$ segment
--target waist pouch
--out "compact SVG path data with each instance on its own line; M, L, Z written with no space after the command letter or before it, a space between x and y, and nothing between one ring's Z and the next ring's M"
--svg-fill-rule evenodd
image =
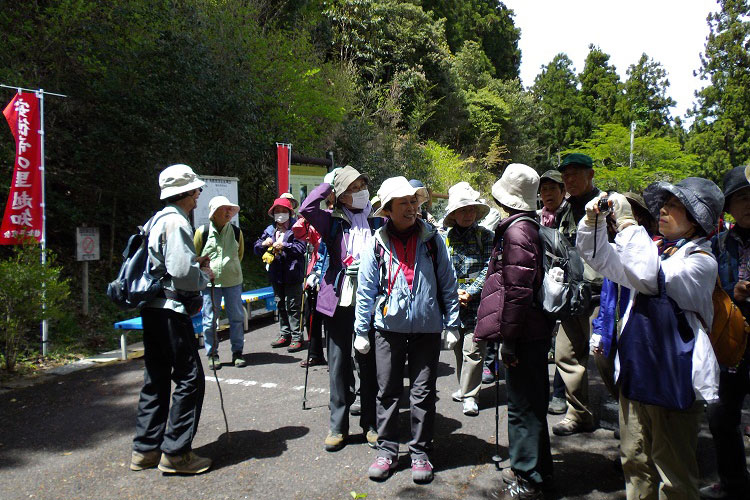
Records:
M177 292L165 289L163 290L165 298L180 302L185 308L189 316L191 317L200 312L203 304L203 299L199 292Z

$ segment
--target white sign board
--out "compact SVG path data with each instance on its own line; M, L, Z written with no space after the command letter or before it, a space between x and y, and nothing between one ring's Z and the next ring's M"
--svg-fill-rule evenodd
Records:
M196 228L209 223L209 211L208 206L211 199L216 196L224 196L230 200L230 202L240 205L240 210L243 210L238 200L238 178L234 177L210 176L200 176L200 179L206 183L200 196L193 214L194 218L194 224ZM239 213L231 221L234 225L239 226Z
M76 257L77 261L95 261L100 259L100 246L99 229L94 227L78 227L76 230Z

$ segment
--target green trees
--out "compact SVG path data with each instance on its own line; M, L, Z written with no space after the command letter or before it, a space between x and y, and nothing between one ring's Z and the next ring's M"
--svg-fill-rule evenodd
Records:
M591 113L591 124L592 129L614 121L618 104L622 99L623 87L615 67L609 63L610 56L602 51L599 47L592 44L589 47L589 53L586 58L584 68L579 77L581 85L581 93L583 104Z
M750 6L746 0L720 0L720 11L710 15L708 19L710 31L699 74L709 84L696 94L697 103L692 112L694 120L688 141L688 149L701 157L701 174L718 181L729 168L750 163L750 48L747 43L750 36Z
M624 97L620 102L618 113L620 120L624 125L634 121L644 128L647 133L655 133L664 134L669 131L672 119L669 108L677 103L666 94L669 83L662 65L650 58L644 52L637 63L631 65L627 70L628 78L624 85Z

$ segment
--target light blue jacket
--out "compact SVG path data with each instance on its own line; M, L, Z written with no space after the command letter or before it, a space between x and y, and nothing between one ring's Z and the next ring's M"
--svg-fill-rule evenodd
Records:
M436 229L419 221L418 238L412 290L410 290L403 272L399 272L394 281L390 296L387 297L389 263L391 268L391 280L400 263L394 249L391 257L389 236L385 227L378 229L368 250L362 253L358 274L358 286L356 294L355 334L366 335L370 329L372 315L374 310L374 325L377 330L401 333L439 333L444 329L456 329L460 326L456 275L443 239L439 237L434 238L437 254L437 278L426 242L436 234ZM376 240L383 248L382 266L384 270L382 284L376 256ZM442 295L445 313L441 315L438 294ZM383 310L387 303L387 310L384 317Z

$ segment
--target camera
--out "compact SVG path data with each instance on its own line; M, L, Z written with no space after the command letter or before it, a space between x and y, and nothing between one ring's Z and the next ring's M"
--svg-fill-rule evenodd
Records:
M608 201L608 197L603 197L601 198L600 198L597 205L598 207L599 212L603 214L607 213L610 211L610 207Z

